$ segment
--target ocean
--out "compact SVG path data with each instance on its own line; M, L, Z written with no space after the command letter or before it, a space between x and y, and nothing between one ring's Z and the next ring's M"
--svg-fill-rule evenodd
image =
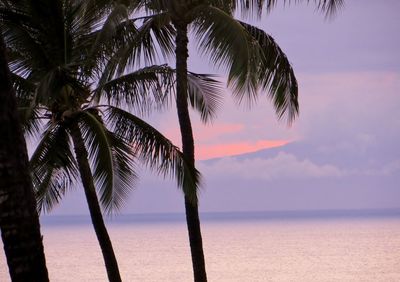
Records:
M209 281L227 282L288 281L400 281L400 211L328 211L317 212L206 213L202 215L202 229L208 277ZM123 281L157 282L162 281L192 281L191 261L184 215L178 214L165 214L161 215L122 215L108 220L107 224L119 264ZM84 216L48 216L42 219L42 226L47 264L51 281L107 281L104 265L99 247L88 217ZM3 251L0 255L0 281L10 281Z

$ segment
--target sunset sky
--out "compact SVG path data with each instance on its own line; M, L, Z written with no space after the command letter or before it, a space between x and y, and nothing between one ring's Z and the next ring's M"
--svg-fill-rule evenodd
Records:
M278 122L271 105L265 95L260 96L258 103L251 108L239 107L229 98L229 89L217 118L210 124L203 126L197 115L192 115L198 164L204 178L204 186L200 194L200 207L201 211L328 209L361 209L400 208L400 151L398 147L400 139L400 15L400 1L394 0L376 1L370 0L346 1L345 7L332 19L327 19L310 4L279 6L270 14L264 14L261 21L252 22L274 37L291 61L298 79L300 92L300 116L290 128L283 122ZM122 212L183 212L183 200L173 181L164 182L155 176L145 173ZM180 140L175 108L150 116L150 122L179 145ZM221 81L225 81L224 74L207 63L207 57L197 57L195 45L190 48L189 69L194 72L219 74ZM54 212L59 213L87 213L82 194L76 193L67 197L67 201ZM266 148L274 148L272 153L256 153L246 156L228 157L257 151ZM205 159L226 157L210 161Z

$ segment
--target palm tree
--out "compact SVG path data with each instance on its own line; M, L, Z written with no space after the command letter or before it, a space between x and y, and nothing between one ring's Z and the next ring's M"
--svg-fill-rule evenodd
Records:
M0 133L2 137L0 140L0 226L4 248L9 268L10 277L14 281L48 281L48 276L45 259L38 215L36 209L35 199L32 184L29 173L28 155L27 154L26 145L20 125L14 91L13 92L8 66L6 59L6 50L1 32L0 34Z
M164 91L172 84L170 70L164 66L148 67L116 77L110 74L109 66L114 54L115 35L124 32L124 28L116 30L114 25L126 16L123 7L118 5L112 9L100 1L21 1L11 4L6 1L0 8L0 19L4 27L4 34L10 56L11 77L19 99L20 112L27 133L33 134L44 128L41 140L31 159L30 164L38 199L39 209L50 210L76 182L79 175L84 190L92 222L101 248L109 281L121 281L118 265L102 215L101 204L104 211L109 212L120 207L131 187L134 179L134 156L140 157L151 167L163 174L171 173L177 178L179 186L196 188L199 176L192 165L186 162L181 152L167 139L147 123L118 106L139 108L146 111L163 100ZM145 92L152 92L153 99L149 99ZM108 104L101 104L104 100L103 96L108 98ZM43 120L48 120L43 127L39 122ZM121 94L115 98L115 93Z
M191 100L187 62L188 52L189 33L193 32L199 50L205 55L209 55L212 62L218 67L222 67L228 71L228 85L233 91L234 96L239 102L246 100L251 103L255 101L260 91L268 93L268 97L272 100L279 119L286 117L289 123L293 121L298 113L298 87L294 72L286 56L271 36L259 29L234 18L233 14L237 11L247 14L260 16L263 8L272 9L276 4L278 0L234 0L230 1L212 0L144 0L135 2L135 8L142 7L147 12L148 16L145 21L156 20L160 28L175 27L176 87L176 104L182 140L182 150L185 157L191 165L195 165L194 139L188 107ZM193 200L185 194L185 206L194 275L194 281L207 281L198 209L197 197ZM328 14L333 12L342 4L343 0L314 0L318 8ZM137 42L132 42L131 46L123 48L126 53L131 51L131 57L127 55L120 57L124 62L136 55L138 51L133 51L137 46ZM200 107L203 120L210 119L209 113L214 113L217 103L210 103L207 113ZM161 32L159 41L165 43L164 36ZM172 50L174 46L168 45L166 51ZM164 49L166 44L161 44ZM284 2L293 2L289 0Z

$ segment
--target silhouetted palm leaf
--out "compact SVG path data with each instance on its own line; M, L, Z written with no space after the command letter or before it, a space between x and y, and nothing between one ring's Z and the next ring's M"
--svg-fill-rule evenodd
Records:
M78 173L76 161L71 151L70 140L65 127L61 125L54 126L48 125L48 129L44 132L40 142L36 148L30 160L30 164L33 182L38 202L38 209L48 213L59 202L67 191L75 185Z
M189 101L191 106L200 113L203 122L207 122L213 119L216 115L220 105L222 104L222 100L223 96L222 86L220 82L214 79L212 75L202 74L197 74L192 72L188 72L188 95Z
M257 84L266 90L273 103L279 118L281 118L286 115L289 123L292 122L298 113L299 108L298 101L298 84L293 69L284 53L272 37L267 34L262 30L242 22L240 23L252 37L258 49L258 55L253 59L259 62L256 66L257 80Z
M163 107L174 84L174 74L172 70L165 65L158 66L154 66L146 67L130 73L117 77L98 86L95 91L96 99L99 100L104 96L111 105L120 106L124 105L137 112L146 113L156 108Z
M77 117L82 133L93 169L93 177L100 196L100 200L105 211L109 213L114 210L118 210L121 206L123 201L127 199L127 195L133 187L136 176L132 169L134 169L133 154L131 148L115 135L106 128L102 122L101 118L96 110L88 109L79 113Z
M197 201L197 194L200 177L200 173L188 163L178 148L153 127L141 119L127 112L115 107L109 106L104 110L104 118L111 127L111 131L131 143L135 152L149 167L154 168L161 174L165 176L168 175L173 176L177 181L179 189L180 188L195 201ZM186 179L187 183L182 182Z

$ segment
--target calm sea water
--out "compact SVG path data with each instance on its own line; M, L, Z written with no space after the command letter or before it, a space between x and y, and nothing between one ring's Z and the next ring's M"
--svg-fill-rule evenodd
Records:
M205 215L202 223L204 244L209 281L229 282L284 281L400 281L400 219L399 215L385 216L358 215L326 214L318 217L296 214L276 215L252 213L244 214ZM108 223L109 229L124 281L156 282L161 281L192 281L191 263L185 223L181 215L159 216L144 216L126 216ZM86 217L56 217L44 220L43 229L46 256L51 281L107 281L102 258L94 233ZM0 258L0 281L9 281L4 255L1 251Z

